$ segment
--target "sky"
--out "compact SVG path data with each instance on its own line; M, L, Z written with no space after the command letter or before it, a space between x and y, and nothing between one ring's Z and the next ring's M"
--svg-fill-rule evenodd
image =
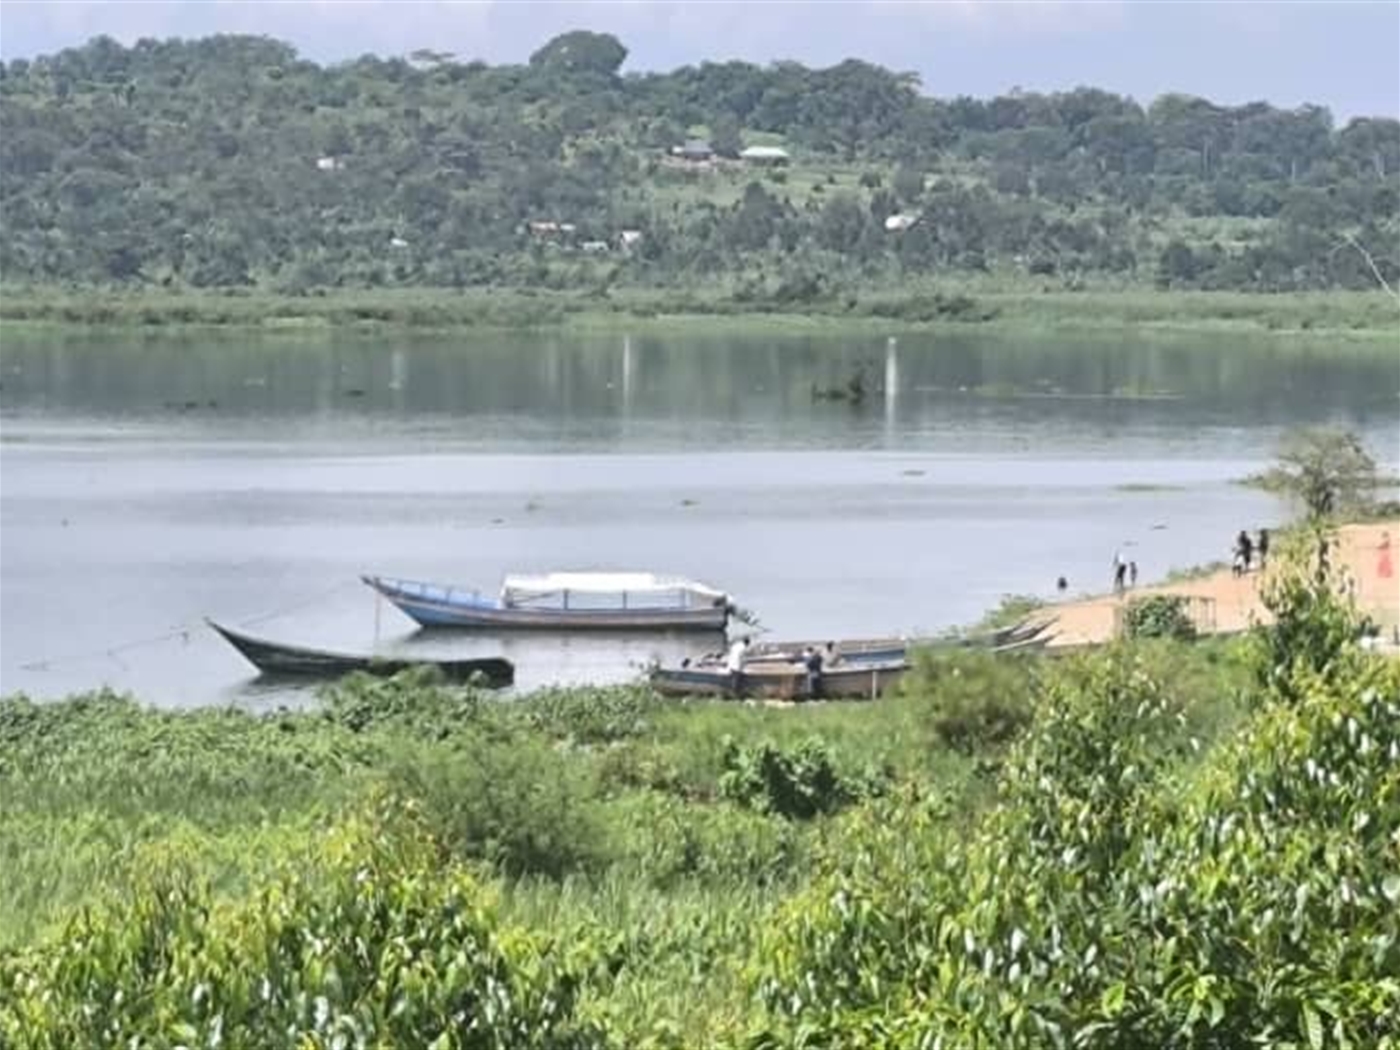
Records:
M292 43L303 56L324 64L366 54L405 55L419 47L451 52L461 61L522 62L550 37L575 28L614 33L630 50L624 70L664 70L705 61L740 59L762 64L785 59L823 67L851 57L918 74L927 95L988 97L1012 90L1054 91L1089 85L1131 96L1144 104L1167 92L1182 92L1233 105L1262 100L1286 108L1312 102L1329 108L1339 123L1356 116L1400 116L1400 0L881 0L473 0L0 0L0 55L7 59L54 52L104 33L128 44L141 37L196 37L220 32L264 34Z

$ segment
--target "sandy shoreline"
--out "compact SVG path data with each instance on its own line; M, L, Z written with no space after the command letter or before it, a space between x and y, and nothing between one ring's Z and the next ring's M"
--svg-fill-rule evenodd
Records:
M1134 587L1121 596L1107 594L1055 603L1032 615L1029 622L1044 626L1051 636L1050 647L1059 647L1103 643L1115 637L1120 608L1133 599L1156 595L1189 596L1200 629L1214 633L1229 633L1244 630L1269 616L1260 599L1261 585L1269 574L1255 570L1237 578L1227 567L1206 575L1178 582ZM1355 583L1355 595L1359 609L1381 625L1384 639L1393 643L1393 631L1400 626L1400 519L1344 526L1338 530L1338 548L1334 560ZM1381 575L1381 545L1386 534L1390 537L1390 578Z

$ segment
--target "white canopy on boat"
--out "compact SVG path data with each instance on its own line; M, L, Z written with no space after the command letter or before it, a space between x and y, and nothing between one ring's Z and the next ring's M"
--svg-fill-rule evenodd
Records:
M619 595L626 594L639 596L690 595L711 601L725 599L726 593L702 583L682 577L642 572L557 572L535 575L507 575L502 586L502 599L509 604L564 592L580 595Z

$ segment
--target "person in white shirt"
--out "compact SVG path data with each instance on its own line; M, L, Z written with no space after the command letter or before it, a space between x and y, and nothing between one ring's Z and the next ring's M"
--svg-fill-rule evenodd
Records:
M725 668L729 674L731 691L735 696L740 696L742 692L742 679L743 667L748 648L748 637L739 637L730 645L726 658Z

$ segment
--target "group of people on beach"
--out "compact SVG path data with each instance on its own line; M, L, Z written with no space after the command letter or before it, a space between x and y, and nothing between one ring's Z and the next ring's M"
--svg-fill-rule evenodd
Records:
M1242 529L1236 537L1233 551L1232 572L1237 577L1249 573L1257 560L1257 566L1261 571L1266 567L1270 540L1267 528L1259 528L1257 542L1252 540L1248 532Z

